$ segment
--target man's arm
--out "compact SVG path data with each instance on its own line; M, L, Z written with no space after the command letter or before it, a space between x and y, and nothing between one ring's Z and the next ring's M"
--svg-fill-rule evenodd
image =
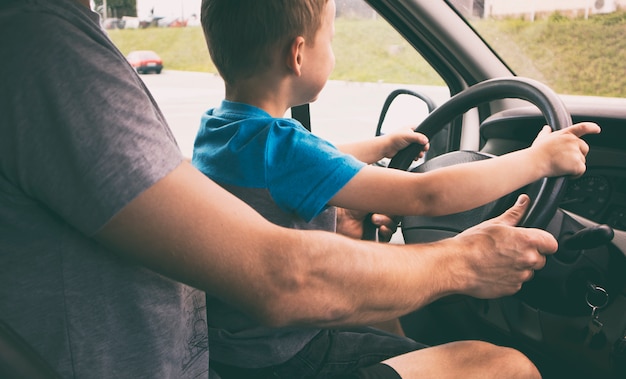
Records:
M431 244L399 246L358 241L327 232L299 231L278 227L268 222L242 202L211 181L185 161L180 166L135 199L105 225L96 238L114 251L167 276L196 287L234 305L269 326L312 325L327 326L370 323L387 320L409 312L443 296L455 293L464 293L481 297L495 297L515 292L530 275L530 268L540 269L546 261L542 254L556 250L555 240L547 232L512 227L525 211L524 205L517 205L500 219L485 223L453 239Z

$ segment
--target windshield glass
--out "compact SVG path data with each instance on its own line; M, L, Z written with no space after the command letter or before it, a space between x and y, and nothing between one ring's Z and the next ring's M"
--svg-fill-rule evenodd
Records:
M626 0L538 0L522 1L500 0L448 0L466 19L516 74L540 80L562 94L620 97L626 97L626 60L623 55L626 50Z

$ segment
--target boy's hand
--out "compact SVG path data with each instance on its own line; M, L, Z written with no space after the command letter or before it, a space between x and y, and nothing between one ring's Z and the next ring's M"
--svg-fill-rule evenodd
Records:
M380 214L371 214L367 212L350 210L343 208L337 207L337 233L356 239L361 239L363 236L365 217L371 217L370 221L378 230L378 242L389 242L392 236L397 229L398 221L389 216Z
M421 133L417 133L410 127L405 127L397 130L382 137L386 139L387 143L384 153L384 158L392 158L400 151L412 144L419 144L425 146L415 159L416 160L422 157L429 148L429 142L428 137Z
M589 150L587 143L580 138L587 134L596 134L600 133L600 128L597 124L590 122L582 122L558 131L552 132L549 126L544 126L535 139L531 147L534 153L541 152L536 158L543 159L547 164L547 172L546 176L557 176L570 175L576 177L580 176L586 171L586 156Z

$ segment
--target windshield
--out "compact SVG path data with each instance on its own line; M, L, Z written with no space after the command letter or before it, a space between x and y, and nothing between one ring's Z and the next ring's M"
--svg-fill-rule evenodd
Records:
M626 49L626 0L538 0L522 1L500 0L448 0L517 75L534 78L545 83L561 94L621 97L626 97L626 61L623 56Z

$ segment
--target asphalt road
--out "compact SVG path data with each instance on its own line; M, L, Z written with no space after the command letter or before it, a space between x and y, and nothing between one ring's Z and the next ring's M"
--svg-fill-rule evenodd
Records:
M311 106L313 132L334 143L350 142L374 136L377 122L386 97L391 91L400 87L426 92L437 104L441 104L449 96L445 87L430 87L402 86L385 83L361 83L337 81L330 81L317 99ZM161 75L151 74L141 76L160 106L173 131L184 154L191 157L194 139L200 122L201 115L208 109L219 105L224 96L224 83L218 75L204 73L164 70ZM389 111L387 120L395 126L415 125L428 114L426 108L423 104L400 97L397 102Z
M406 88L426 94L439 106L450 96L446 87L423 86L411 86L383 83L363 83L339 81L329 81L317 100L311 104L312 122L312 129L314 133L334 143L350 142L374 136L381 109L388 94L397 88ZM201 115L208 109L219 105L224 96L224 83L217 75L202 73L165 70L160 75L152 74L142 76L164 113L185 155L191 156L194 140L200 121ZM427 113L426 106L408 97L399 97L390 110L386 119L395 127L407 125L417 126ZM626 106L626 99L567 96L561 96L570 104L584 104L613 105L619 107Z

